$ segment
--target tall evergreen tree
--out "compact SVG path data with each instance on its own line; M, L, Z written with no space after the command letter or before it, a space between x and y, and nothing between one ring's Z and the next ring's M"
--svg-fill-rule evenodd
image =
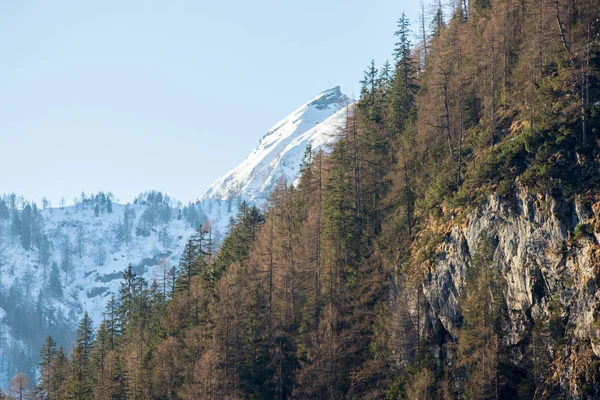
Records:
M93 348L94 340L94 333L91 319L86 312L79 324L77 330L77 336L71 357L71 365L70 372L68 379L65 383L65 398L71 400L85 400L90 398L92 394L92 378L91 374L92 368L90 361L90 353Z
M130 263L123 273L123 277L120 286L118 308L119 322L122 329L125 329L129 322L133 311L134 299L134 285L138 275L133 271L133 267Z
M12 212L11 227L11 237L13 244L15 239L15 238L21 234L22 230L22 224L21 219L17 210L13 208Z
M44 342L40 350L40 355L39 370L40 374L38 380L38 392L41 398L45 400L51 400L58 399L58 394L56 391L56 365L58 354L56 342L53 340L51 336L48 336Z
M32 232L31 228L32 222L32 208L30 204L27 204L24 208L22 212L21 221L21 243L24 249L28 250L31 248L32 238Z
M63 297L63 293L62 284L60 277L60 273L57 262L53 262L50 270L47 282L47 286L46 288L49 295L55 298L59 299Z

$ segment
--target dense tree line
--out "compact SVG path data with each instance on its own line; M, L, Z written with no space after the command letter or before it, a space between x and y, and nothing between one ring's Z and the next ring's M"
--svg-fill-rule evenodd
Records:
M536 191L562 189L567 196L598 187L598 150L599 6L597 0L543 1L463 0L448 8L437 2L421 16L416 47L411 42L410 22L404 15L399 19L393 63L370 64L364 75L359 101L347 111L346 123L329 155L307 149L298 186L279 182L264 213L243 203L219 252L214 252L210 229L201 228L189 242L178 267L164 267L163 281L147 282L128 269L124 272L120 295L109 302L104 320L94 333L87 315L80 323L77 340L69 357L48 338L43 348L38 393L44 399L176 399L293 398L306 399L371 398L403 399L454 398L533 398L550 370L552 355L542 343L552 340L559 342L562 330L560 315L533 327L526 369L512 365L502 341L505 313L504 284L493 264L494 238L483 238L473 255L460 304L462 319L460 335L454 337L439 326L426 326L428 309L423 294L423 281L436 251L435 221L449 221L493 192L508 196L518 181ZM588 369L586 379L598 379L598 372Z

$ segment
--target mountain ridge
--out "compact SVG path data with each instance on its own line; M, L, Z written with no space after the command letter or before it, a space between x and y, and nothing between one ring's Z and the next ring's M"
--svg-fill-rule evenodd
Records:
M260 200L266 200L265 196L279 177L289 178L297 176L306 146L310 144L313 150L317 151L336 141L333 135L345 117L345 113L340 112L353 102L348 97L342 93L339 86L320 93L308 102L299 107L289 115L278 122L262 136L257 146L244 161L208 187L198 200L200 202L211 199L216 200L224 200L242 198L247 201Z

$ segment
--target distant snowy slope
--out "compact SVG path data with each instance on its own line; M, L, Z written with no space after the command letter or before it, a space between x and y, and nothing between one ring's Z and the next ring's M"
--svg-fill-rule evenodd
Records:
M273 186L281 176L292 182L297 178L299 167L307 145L311 145L314 151L324 148L335 140L335 133L345 119L346 107L350 101L348 97L342 94L339 87L324 91L279 122L261 138L259 144L249 156L237 167L211 185L198 201L210 200L224 200L241 198L247 201L261 201L267 198Z
M23 201L9 209L10 197L0 195L0 389L4 389L17 371L26 372L33 378L38 358L40 345L47 335L51 335L59 344L69 348L77 322L86 311L91 315L95 328L101 322L107 301L113 295L118 295L123 271L131 263L135 273L150 282L163 276L163 267L177 266L183 249L188 239L206 218L195 206L184 207L157 192L150 192L139 196L133 204L123 205L109 202L105 195L88 198L74 206L42 209L33 208ZM32 238L25 244L24 237Z

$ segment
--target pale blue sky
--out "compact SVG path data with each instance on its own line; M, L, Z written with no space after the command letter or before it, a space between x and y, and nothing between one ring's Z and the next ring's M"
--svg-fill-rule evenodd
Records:
M241 162L272 125L321 91L339 85L346 94L357 94L362 73L372 58L380 65L392 52L396 22L404 10L410 17L416 16L417 2L405 0L324 0L188 1L111 0L95 1L0 0L0 193L15 192L38 202L45 194L56 206L63 195L68 201L81 192L111 191L124 203L146 189L159 189L186 203L201 195L211 182Z

